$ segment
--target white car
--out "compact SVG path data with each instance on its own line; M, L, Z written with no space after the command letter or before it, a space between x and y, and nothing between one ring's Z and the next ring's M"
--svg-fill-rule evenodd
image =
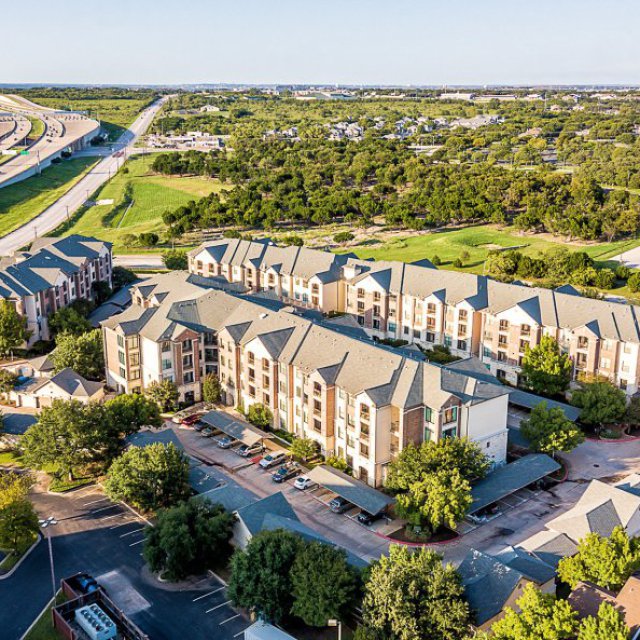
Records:
M303 491L312 487L316 485L316 483L306 476L299 476L294 482L294 487L299 490Z

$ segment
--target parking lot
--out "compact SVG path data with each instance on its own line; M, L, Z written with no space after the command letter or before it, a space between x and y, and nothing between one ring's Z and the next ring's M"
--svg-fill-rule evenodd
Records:
M104 496L98 487L93 486L64 495L54 495L39 491L33 498L41 518L54 517L57 523L48 530L51 534L56 580L80 571L90 573L104 586L115 603L151 638L164 640L183 637L206 640L213 638L227 640L239 637L250 623L244 614L234 609L225 594L225 585L213 575L207 575L176 585L158 582L146 567L142 555L145 521L123 504L112 502ZM51 582L46 544L41 543L11 578L0 582L0 626L3 636L19 638L51 598Z

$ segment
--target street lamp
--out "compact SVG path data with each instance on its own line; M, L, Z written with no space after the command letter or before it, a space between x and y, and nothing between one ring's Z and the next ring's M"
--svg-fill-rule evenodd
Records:
M341 621L340 621L336 619L331 619L327 621L327 626L332 627L337 627L338 629L338 640L342 640L342 635L341 630L342 628Z
M54 563L50 530L50 527L57 525L57 520L52 516L51 516L45 520L40 520L39 523L42 529L46 530L46 536L48 544L48 549L50 565L53 598L55 599L57 591L55 577Z

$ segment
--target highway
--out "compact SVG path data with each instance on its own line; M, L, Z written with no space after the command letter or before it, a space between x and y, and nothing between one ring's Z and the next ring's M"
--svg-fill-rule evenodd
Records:
M113 176L125 161L138 137L144 133L167 97L160 99L143 111L112 147L113 151L93 168L75 185L58 200L39 215L27 223L0 239L0 256L9 255L16 250L32 242L35 238L46 234L60 225L89 199L93 193Z

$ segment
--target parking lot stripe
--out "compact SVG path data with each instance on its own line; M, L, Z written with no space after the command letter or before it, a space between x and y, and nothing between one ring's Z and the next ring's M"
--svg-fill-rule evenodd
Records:
M140 527L140 528L133 530L124 534L122 534L118 537L123 538L133 534L144 530L144 527Z
M231 600L228 600L205 611L207 612L204 613L209 613L222 607L227 605L231 603Z
M115 518L123 514L121 513L116 513L118 514L108 515L110 516L105 516L99 519L100 520L107 520Z
M245 632L245 630L243 630L239 632L235 634L234 634L233 638L239 637L240 636L244 634Z
M205 594L199 596L193 599L193 602L195 602L211 595L217 593L225 588L226 587L222 586Z
M126 521L120 523L116 525L111 526L109 529L112 530L120 527L129 525L135 522L135 520L124 520ZM120 514L118 515L122 515L124 514Z
M230 621L239 617L240 617L241 614L237 614L220 622L219 625L220 626Z
M83 504L83 506L87 506L108 500L108 499L109 498L105 497L100 498L100 499L88 502Z
M144 542L145 538L143 536L143 538L135 542L130 544L129 546L131 547L139 544L143 542Z
M114 503L108 506L95 510L91 510L90 513L95 514L115 507L119 507L119 505Z

